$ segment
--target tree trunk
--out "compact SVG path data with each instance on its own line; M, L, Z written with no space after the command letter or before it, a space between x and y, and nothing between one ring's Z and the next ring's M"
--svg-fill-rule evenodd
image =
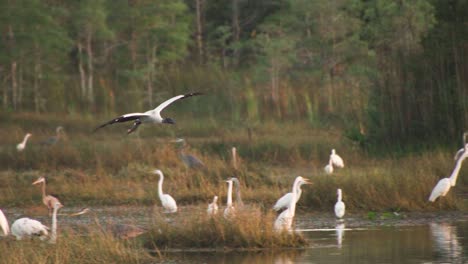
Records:
M7 110L8 106L8 85L4 85L3 90L3 109L6 110ZM0 65L0 73L3 72L3 66ZM5 78L7 78L6 76ZM2 83L4 83L3 81Z
M39 89L41 72L41 66L40 53L38 48L36 44L36 46L34 70L33 94L34 98L34 102L35 112L38 113L40 112L40 93Z
M239 14L239 0L232 0L232 23L233 39L233 43L238 43L240 39L240 35ZM238 65L239 57L239 49L236 47L233 52L233 65L236 66Z
M19 76L18 85L18 109L22 109L23 103L24 82L24 72L23 67L20 66L18 70L18 78Z
M196 38L197 40L198 56L198 60L200 64L202 64L204 60L203 41L203 29L202 14L203 10L204 0L196 0L196 16L197 30L197 34Z
M83 63L83 48L80 42L77 43L78 47L78 67L80 75L80 80L81 96L83 101L86 97L86 93L87 89L86 84L86 74L84 70Z
M17 62L15 61L14 60L11 64L11 81L12 97L13 109L16 110L17 108Z
M87 47L86 51L87 51L88 58L87 62L88 80L87 86L88 90L88 100L90 109L94 109L94 97L93 76L93 70L94 72L93 65L93 60L94 60L92 48L92 34L88 33L86 41Z

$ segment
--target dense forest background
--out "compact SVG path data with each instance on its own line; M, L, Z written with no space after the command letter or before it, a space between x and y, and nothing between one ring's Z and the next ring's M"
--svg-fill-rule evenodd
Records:
M173 95L194 91L205 92L209 103L197 106L181 104L179 108L194 115L203 115L209 118L228 120L233 123L246 122L304 120L314 126L340 126L349 138L365 143L372 142L400 143L429 141L442 143L457 140L468 125L468 0L168 0L82 0L78 1L36 0L0 0L0 95L1 112L63 113L84 116L109 116L130 111L144 111Z

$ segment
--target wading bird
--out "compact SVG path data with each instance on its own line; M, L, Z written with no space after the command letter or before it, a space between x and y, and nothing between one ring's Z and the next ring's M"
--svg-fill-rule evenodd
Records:
M240 181L235 177L231 177L230 180L232 180L236 191L236 206L240 208L244 206L244 204L241 197L240 185Z
M56 129L56 135L54 136L52 136L41 142L42 145L54 145L58 143L63 136L64 130L62 126L58 126Z
M173 213L177 212L177 207L176 202L173 197L168 194L164 194L162 188L163 183L164 179L164 176L161 170L158 169L153 171L154 174L158 174L160 176L158 184L158 192L159 198L162 204L165 213Z
M16 147L19 152L23 151L26 147L27 142L30 136L31 138L32 134L28 133L27 133L24 138L22 142L18 144L17 145Z
M445 196L449 191L451 187L456 185L456 181L463 162L468 156L468 144L465 145L465 150L462 155L459 156L454 169L451 174L450 177L441 179L436 185L433 189L428 200L433 203L437 198L441 196Z
M187 145L185 139L181 138L179 138L172 142L181 143L183 144L177 148L179 148L179 156L183 163L189 168L201 168L205 167L204 163L200 160L194 156L190 154L186 154L185 151L185 149Z
M49 211L49 216L52 212L53 208L53 205L57 202L61 203L60 202L57 198L51 195L47 195L46 192L46 181L45 177L41 177L36 180L36 181L32 183L34 185L42 183L42 200L43 202L47 207Z
M327 164L324 168L326 174L332 174L334 170L333 167L332 159L330 157L328 165Z
M11 227L11 232L16 238L18 240L29 237L38 236L41 240L45 240L47 237L49 228L38 221L33 219L27 218L20 218L13 223ZM55 243L57 236L57 211L64 206L58 202L55 202L52 217L52 230L51 234L49 238L49 243Z
M278 200L273 207L273 210L278 211L284 208L287 208L290 204L291 200L293 196L291 192L284 195L279 199ZM300 182L298 186L296 197L296 202L300 199L302 192L301 186L305 183L304 182Z
M165 124L175 124L175 121L171 118L165 118L161 117L160 112L172 103L178 100L186 98L193 96L201 95L203 93L195 92L196 93L191 93L183 95L179 95L171 98L165 101L155 108L155 109L147 111L143 113L129 113L115 118L97 127L94 132L99 129L108 125L111 125L115 123L119 123L131 121L134 121L133 126L127 130L127 134L134 132L142 123Z
M340 219L344 216L345 212L345 205L343 201L342 203L342 191L341 189L337 189L337 201L334 208L335 213L336 217Z
M214 196L213 199L212 203L209 204L208 207L207 211L208 215L216 215L218 211L218 206L217 204L218 196Z
M344 162L342 158L337 154L336 153L335 149L332 149L332 151L330 157L331 162L332 160L333 165L337 167L342 168L344 167Z
M290 199L290 203L287 209L285 210L279 215L275 221L274 226L274 230L278 232L285 231L291 231L291 229L293 221L295 215L295 211L297 199L296 198L298 190L300 184L310 184L309 180L300 176L298 176L295 180L292 189L292 198Z
M233 206L232 199L232 194L233 182L232 178L229 179L225 181L228 183L227 204L226 207L224 211L224 218L228 219L232 217L235 213L235 207Z

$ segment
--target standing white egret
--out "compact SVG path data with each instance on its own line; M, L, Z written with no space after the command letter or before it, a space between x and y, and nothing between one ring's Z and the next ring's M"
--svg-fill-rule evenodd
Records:
M343 201L342 203L342 191L341 189L337 189L337 201L334 208L335 213L336 217L341 219L344 216L345 212L345 205Z
M0 226L2 229L4 236L7 236L10 232L8 221L2 211L1 209L0 212Z
M433 203L437 198L441 196L445 196L449 191L451 187L456 185L456 181L463 162L468 156L468 144L466 144L465 147L465 151L459 156L454 169L451 174L450 177L444 178L440 180L439 181L433 189L428 200Z
M293 194L290 192L284 195L279 199L277 201L273 207L273 210L278 211L284 208L287 208L290 204ZM305 183L304 182L300 182L297 190L296 199L296 203L300 199L302 192L301 186Z
M193 96L201 95L203 93L195 92L196 93L191 93L183 95L179 95L171 98L165 101L155 108L155 109L147 111L143 113L133 113L125 114L121 116L115 118L97 127L94 131L106 126L111 125L115 123L120 123L130 121L134 121L133 126L127 130L127 134L134 132L142 123L165 124L175 124L174 120L170 118L165 118L161 117L160 112L172 103L178 100L186 98Z
M234 215L235 213L235 208L233 205L232 200L232 196L233 180L231 179L226 180L226 181L228 184L227 203L226 207L224 211L224 218L228 219Z
M209 204L208 207L207 211L208 215L216 215L218 211L218 206L217 204L218 196L214 196L213 199L212 203Z
M300 176L298 176L295 180L292 189L292 199L290 200L290 204L287 209L282 212L277 218L275 221L274 226L274 230L279 232L282 231L286 230L287 231L291 231L291 229L293 221L295 215L295 211L297 199L296 198L298 190L300 184L307 184L311 183L307 179Z
M161 170L157 169L153 173L157 174L160 176L158 184L158 192L159 198L165 211L163 212L168 213L173 213L177 212L177 207L176 202L173 197L168 194L164 194L162 188L163 183L164 179L164 176Z
M18 149L16 150L20 152L23 151L26 147L27 142L29 138L30 137L33 135L31 133L27 133L24 138L22 142L18 144L17 144L16 148Z
M32 183L34 185L42 183L42 198L43 202L47 207L49 211L49 216L52 212L53 208L53 205L57 202L61 203L60 202L57 198L51 195L47 195L46 192L46 181L45 177L41 177L36 180L36 181Z
M334 170L333 167L332 159L330 157L328 165L327 164L324 168L326 174L332 174Z
M38 221L33 219L27 218L20 218L13 223L11 227L11 233L15 236L18 241L26 237L39 236L41 240L47 239L49 228ZM56 243L57 231L57 211L64 206L60 202L54 203L54 208L52 218L52 232L50 236L49 243Z
M330 158L334 166L335 165L336 167L343 168L344 166L344 162L342 158L337 154L336 153L335 149L332 149L331 153Z

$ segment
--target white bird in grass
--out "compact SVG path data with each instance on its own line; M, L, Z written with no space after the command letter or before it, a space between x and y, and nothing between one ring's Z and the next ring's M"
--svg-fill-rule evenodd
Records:
M344 216L345 212L345 205L343 201L342 203L342 191L341 189L337 189L337 201L334 208L335 213L336 217L341 219Z
M19 152L23 151L26 147L27 142L30 136L31 138L32 134L28 133L27 133L24 138L22 142L18 144L17 145L16 147Z
M20 218L13 223L11 227L11 233L15 236L17 240L20 240L28 237L39 236L41 240L47 239L49 228L38 221L33 219L27 218ZM57 236L57 211L64 206L61 203L57 202L54 204L54 208L52 218L52 230L51 234L49 238L49 243L55 243ZM5 225L8 225L7 221ZM2 214L4 219L3 212Z
M224 218L228 219L232 217L235 213L235 207L233 206L232 199L232 194L233 182L232 178L229 179L225 181L228 183L227 204L226 207L224 211Z
M39 177L36 181L32 183L34 185L42 183L42 198L43 202L47 207L49 211L49 215L51 214L53 209L53 205L57 202L61 203L60 202L57 198L51 195L47 195L46 192L46 181L45 177Z
M207 211L208 215L216 215L218 211L218 206L217 204L218 196L214 196L213 199L212 203L209 204L208 207Z
M292 199L290 200L290 204L287 209L282 212L277 218L275 221L274 226L274 230L278 232L285 231L291 231L291 229L293 221L295 215L295 211L297 199L296 198L298 190L300 184L310 184L309 180L300 176L298 176L295 180L292 189Z
M436 185L433 189L428 200L433 203L438 197L445 196L449 191L451 187L456 185L456 181L463 162L468 156L468 144L466 144L464 150L465 148L465 150L462 155L459 156L454 169L451 174L450 177L441 179Z
M203 93L195 92L196 93L191 93L183 95L179 95L171 98L165 101L155 108L155 109L147 111L143 113L133 113L125 114L121 116L115 118L97 127L94 132L99 129L108 125L111 125L115 123L119 123L131 121L134 121L133 126L127 130L127 135L133 132L137 129L139 125L143 123L164 124L175 124L174 120L170 118L165 118L161 117L161 111L175 101L193 96L201 95Z
M173 213L177 212L177 207L176 202L173 197L168 194L164 194L162 188L164 177L164 176L161 170L154 170L153 174L154 173L159 175L160 176L158 184L158 192L159 198L165 211L163 212L168 213Z
M330 157L328 165L327 164L324 168L326 174L332 174L334 170L333 167L332 159Z
M244 206L243 200L242 202L240 187L240 183L239 179L235 177L231 177L230 180L232 180L235 188L236 194L236 205L239 209L240 208Z
M344 166L344 162L342 158L337 154L336 153L335 149L332 149L332 151L330 157L331 160L334 166L341 168L345 167Z
M291 192L284 195L279 199L278 200L273 207L273 210L278 211L284 208L287 208L290 204L292 197L293 196ZM301 186L305 183L304 182L300 182L297 190L296 199L296 203L300 199L302 192Z

